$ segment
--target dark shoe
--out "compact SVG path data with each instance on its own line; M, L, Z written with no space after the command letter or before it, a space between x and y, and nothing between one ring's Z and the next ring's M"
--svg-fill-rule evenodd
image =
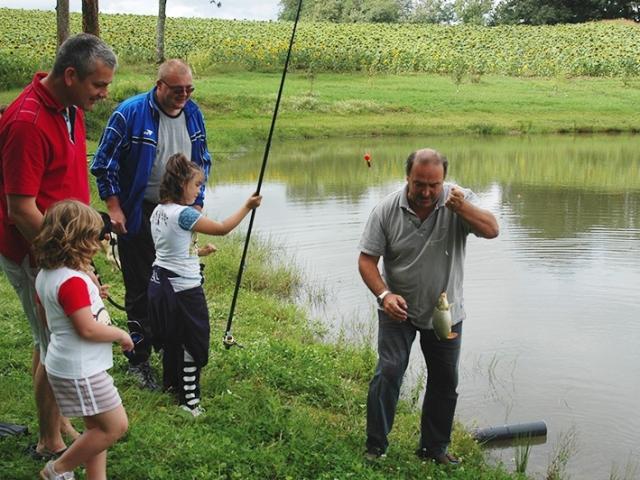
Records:
M458 458L447 452L443 452L435 455L428 452L426 448L421 448L416 451L416 454L420 459L432 461L440 465L444 465L457 466L462 462Z
M156 381L153 375L152 369L148 362L144 362L137 365L130 365L128 369L128 373L134 377L137 381L140 387L148 390L155 391L159 390L159 386Z
M56 452L53 452L44 447L41 451L37 451L37 444L27 446L26 452L32 459L40 461L46 461L55 460L61 456L66 450L65 448Z
M366 449L365 455L365 459L369 461L375 461L377 460L386 458L386 454L382 449L374 447L373 447Z

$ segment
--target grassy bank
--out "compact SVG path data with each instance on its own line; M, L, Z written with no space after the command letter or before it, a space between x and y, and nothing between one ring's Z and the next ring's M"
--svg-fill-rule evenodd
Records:
M519 78L499 76L483 76L475 83L466 78L458 84L449 76L419 74L370 76L359 74L321 74L312 76L293 73L288 75L275 135L276 140L360 136L470 134L475 135L500 134L640 132L640 114L636 107L640 102L640 81L628 83L618 78ZM261 148L267 135L280 79L280 74L228 71L196 76L194 98L203 107L209 133L209 146L215 152L234 152L249 148ZM124 98L150 88L155 78L155 66L140 66L132 67L125 64L117 74L109 99L88 115L89 138L97 140L113 107ZM6 103L17 95L18 89L0 92L0 103Z
M225 350L221 343L240 252L240 243L233 239L217 241L220 251L208 261L206 288L212 323L212 345L209 365L204 369L202 381L204 416L194 420L178 409L167 395L140 391L124 373L125 358L116 354L116 364L112 370L130 418L130 432L110 452L109 477L128 480L189 478L198 479L361 479L414 478L497 479L518 478L486 465L479 449L460 428L456 429L452 450L464 458L465 467L452 471L421 463L412 456L418 434L419 417L409 403L401 404L388 458L377 464L366 463L361 456L363 451L366 386L374 365L375 354L367 346L327 345L316 341L316 334L301 311L291 303L291 294L298 282L296 273L288 270L273 248L253 247L235 317L234 334L246 348ZM32 479L42 464L28 458L23 451L35 438L36 425L29 372L30 336L18 302L4 276L0 276L0 294L5 301L0 320L0 389L3 393L0 415L2 421L29 425L30 437L11 437L0 440L0 469L3 478ZM122 299L117 271L100 258L98 264L103 277L117 287L112 292L115 298ZM121 325L125 322L122 313L110 308L115 321Z

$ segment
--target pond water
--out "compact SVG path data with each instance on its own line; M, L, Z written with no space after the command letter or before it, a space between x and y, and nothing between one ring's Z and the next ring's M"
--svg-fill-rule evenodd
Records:
M322 294L324 302L308 307L312 315L326 326L328 342L340 338L355 342L374 342L376 334L375 302L357 274L357 245L369 212L384 196L404 185L403 161L411 150L428 145L448 155L450 166L449 180L473 189L498 219L502 231L496 240L469 237L464 284L467 315L464 328L457 418L471 428L543 420L548 426L547 441L531 450L528 472L542 478L558 452L569 452L565 472L573 478L640 478L640 418L636 406L640 393L640 136L545 136L490 138L454 137L356 139L279 143L272 149L262 190L264 201L256 216L253 234L275 243L304 271L307 284ZM215 165L206 205L207 213L219 219L234 210L255 187L263 153L257 150ZM423 360L415 350L402 395L411 400L424 378ZM490 455L513 469L514 448L490 451ZM362 160L365 153L372 154L371 168Z

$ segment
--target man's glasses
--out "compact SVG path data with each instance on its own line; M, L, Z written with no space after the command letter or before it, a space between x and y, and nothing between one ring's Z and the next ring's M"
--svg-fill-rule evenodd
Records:
M195 87L191 85L185 86L176 86L168 84L167 82L161 79L159 81L163 83L170 89L173 94L178 95L184 93L188 95L192 94L194 92L195 88Z

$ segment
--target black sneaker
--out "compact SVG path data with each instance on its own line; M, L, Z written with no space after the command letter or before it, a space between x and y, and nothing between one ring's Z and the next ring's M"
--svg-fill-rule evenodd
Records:
M371 447L366 449L366 451L364 455L366 460L371 461L375 461L377 460L386 458L386 454L382 449L375 447Z
M153 372L150 365L148 361L135 365L130 365L128 369L128 373L134 377L138 383L141 388L147 389L153 391L159 390L159 386L156 381L153 375Z

